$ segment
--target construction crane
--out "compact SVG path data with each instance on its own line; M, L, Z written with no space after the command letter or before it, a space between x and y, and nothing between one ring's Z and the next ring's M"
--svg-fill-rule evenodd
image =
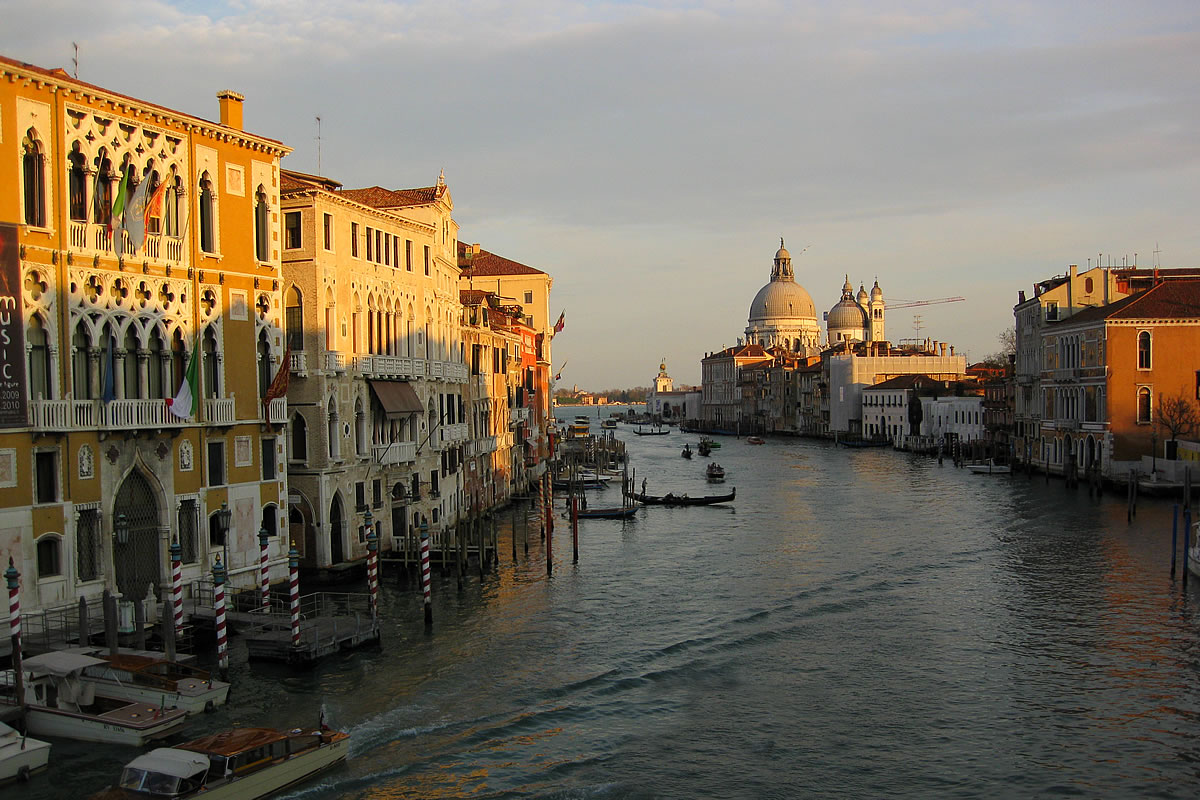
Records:
M893 302L887 302L885 307L889 310L904 308L965 301L965 297L948 297L944 298L930 299L913 301L897 300Z

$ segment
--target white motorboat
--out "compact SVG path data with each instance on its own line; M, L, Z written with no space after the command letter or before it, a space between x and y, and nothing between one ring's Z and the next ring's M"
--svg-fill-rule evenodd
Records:
M1011 474L1011 469L1010 465L1004 464L997 464L989 460L988 462L968 464L966 466L970 471L976 474Z
M284 732L263 728L240 728L222 732L170 748L158 748L129 762L123 770L118 784L92 796L92 800L132 800L149 798L186 798L201 797L205 800L253 800L263 798L306 779L344 760L348 754L350 737L345 732L296 729Z
M160 703L166 708L179 708L190 714L213 710L217 706L225 704L230 687L229 683L213 679L207 671L194 667L148 656L128 654L118 654L111 656L98 656L105 663L84 667L82 674L83 678L96 684L108 696L141 703Z
M148 742L174 733L185 723L187 713L180 709L164 709L160 704L131 702L126 699L110 697L100 686L81 675L85 668L106 663L101 659L75 652L50 652L24 660L22 671L27 730L32 734L104 743L143 746ZM15 677L12 669L0 674L0 697L15 705Z
M46 768L51 745L47 742L25 736L4 723L0 723L0 784L13 780L25 781L32 774Z

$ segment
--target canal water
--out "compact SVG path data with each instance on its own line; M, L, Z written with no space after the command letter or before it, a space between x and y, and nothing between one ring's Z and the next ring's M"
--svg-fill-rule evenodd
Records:
M1171 507L1144 501L1130 526L1122 493L1097 500L1041 478L984 476L887 449L845 450L817 440L781 439L757 446L726 436L714 454L738 495L732 506L641 509L633 521L582 520L578 564L572 563L569 523L557 519L553 577L547 578L539 530L517 519L518 559L512 562L512 516L501 515L499 570L481 579L434 575L434 630L424 629L419 592L383 575L383 647L330 660L309 672L246 662L243 645L234 638L231 705L194 723L194 735L233 725L295 726L315 723L322 707L332 724L353 733L350 761L284 796L301 798L654 798L941 797L1195 797L1200 790L1200 657L1196 581L1188 591L1169 575ZM133 750L55 742L53 774L5 791L5 797L81 797L112 780ZM679 457L687 434L639 438L622 425L633 465L652 493L718 493L703 480L705 459ZM619 487L590 494L591 505L619 504Z

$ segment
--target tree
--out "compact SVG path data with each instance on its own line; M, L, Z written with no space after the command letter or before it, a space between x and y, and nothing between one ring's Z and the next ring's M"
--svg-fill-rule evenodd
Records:
M1169 433L1168 458L1174 459L1176 452L1175 442L1179 437L1192 435L1200 429L1200 411L1195 402L1181 394L1173 396L1159 396L1155 417L1156 423Z
M997 340L1001 348L998 352L990 354L984 358L982 363L997 367L1003 367L1007 365L1012 357L1015 357L1017 351L1015 327L1010 327L998 333Z

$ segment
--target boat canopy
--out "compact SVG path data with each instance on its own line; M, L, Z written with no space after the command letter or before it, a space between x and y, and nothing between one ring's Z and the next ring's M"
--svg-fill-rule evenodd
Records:
M383 408L388 419L392 419L410 414L420 413L425 409L410 383L406 381L374 379L367 380L371 390Z
M190 777L199 772L207 771L209 767L209 759L201 754L173 748L156 748L150 752L137 757L126 765L126 769L134 769L182 778Z
M52 675L58 677L67 677L82 670L87 667L106 664L104 660L80 653L68 651L53 651L28 658L23 661L23 670L30 672L35 676Z

